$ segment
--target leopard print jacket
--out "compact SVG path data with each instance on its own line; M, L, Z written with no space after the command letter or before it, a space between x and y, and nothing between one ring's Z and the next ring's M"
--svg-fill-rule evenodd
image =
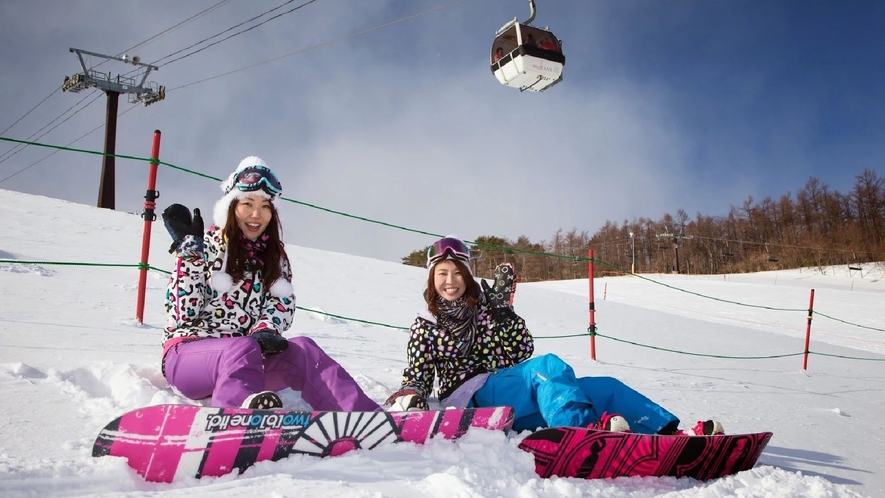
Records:
M173 346L179 342L204 338L215 338L244 336L262 328L269 328L281 334L291 326L295 309L295 296L279 297L272 295L269 288L261 280L260 272L256 275L247 272L242 280L234 283L226 292L220 293L210 287L210 279L214 273L222 271L226 242L220 228L212 227L204 234L204 253L188 254L178 258L176 268L168 283L165 306L168 324L164 331L164 355ZM284 254L281 279L291 283L292 273L288 259Z
M413 389L426 398L432 393L435 375L439 382L439 399L445 399L462 384L477 374L513 366L530 358L534 351L533 339L522 318L512 312L496 318L483 298L475 318L477 326L473 346L467 354L462 356L455 344L456 340L446 328L438 324L435 318L426 311L420 314L411 327L407 349L408 366L403 372L402 389Z

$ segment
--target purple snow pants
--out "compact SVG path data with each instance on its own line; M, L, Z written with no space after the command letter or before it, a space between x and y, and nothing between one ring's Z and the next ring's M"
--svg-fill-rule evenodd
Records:
M381 407L367 396L344 368L328 356L312 339L305 337L288 338L289 347L283 352L263 357L257 342L251 337L205 339L177 344L166 354L165 371L168 382L188 398L199 399L211 396L211 406L226 407L239 407L250 394L266 390L278 391L287 387L301 392L302 398L316 411L382 411Z

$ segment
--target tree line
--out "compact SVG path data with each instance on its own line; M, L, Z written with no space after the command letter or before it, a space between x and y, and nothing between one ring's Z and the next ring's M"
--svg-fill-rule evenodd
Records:
M489 278L497 264L506 261L513 263L522 281L556 280L588 277L586 257L590 248L594 250L594 277L627 273L677 273L699 274L739 273L816 266L847 265L851 269L864 262L885 261L885 179L878 177L874 170L863 170L849 193L844 194L811 177L795 195L785 194L775 200L769 197L757 202L751 195L740 207L732 206L725 216L698 215L691 219L682 208L673 215L666 213L658 220L643 218L619 223L608 221L591 236L585 231L559 229L547 240L533 242L524 234L515 240L491 235L477 237L471 247L473 258L471 264L475 276ZM425 267L427 246L401 258L404 264Z

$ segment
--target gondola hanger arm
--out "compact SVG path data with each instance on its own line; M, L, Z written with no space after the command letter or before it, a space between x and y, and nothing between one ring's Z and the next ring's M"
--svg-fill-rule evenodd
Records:
M529 25L532 23L535 17L536 11L535 1L533 0L529 0L530 11L530 15L524 23L524 24Z

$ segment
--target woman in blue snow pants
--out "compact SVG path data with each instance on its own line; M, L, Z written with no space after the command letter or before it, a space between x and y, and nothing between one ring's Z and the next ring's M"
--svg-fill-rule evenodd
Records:
M642 433L674 433L680 422L677 417L617 379L609 377L586 377L578 379L570 366L552 353L532 359L533 339L522 318L513 311L511 298L515 281L514 268L507 262L497 266L492 288L483 279L481 287L471 275L469 247L456 237L446 237L429 246L427 259L428 277L424 298L427 305L413 323L407 348L408 366L404 371L401 388L384 403L392 410L425 409L435 381L439 383L438 395L442 407L493 406L509 405L515 409L514 429L519 431L554 426L595 426L605 412L619 414L627 420L632 431Z

